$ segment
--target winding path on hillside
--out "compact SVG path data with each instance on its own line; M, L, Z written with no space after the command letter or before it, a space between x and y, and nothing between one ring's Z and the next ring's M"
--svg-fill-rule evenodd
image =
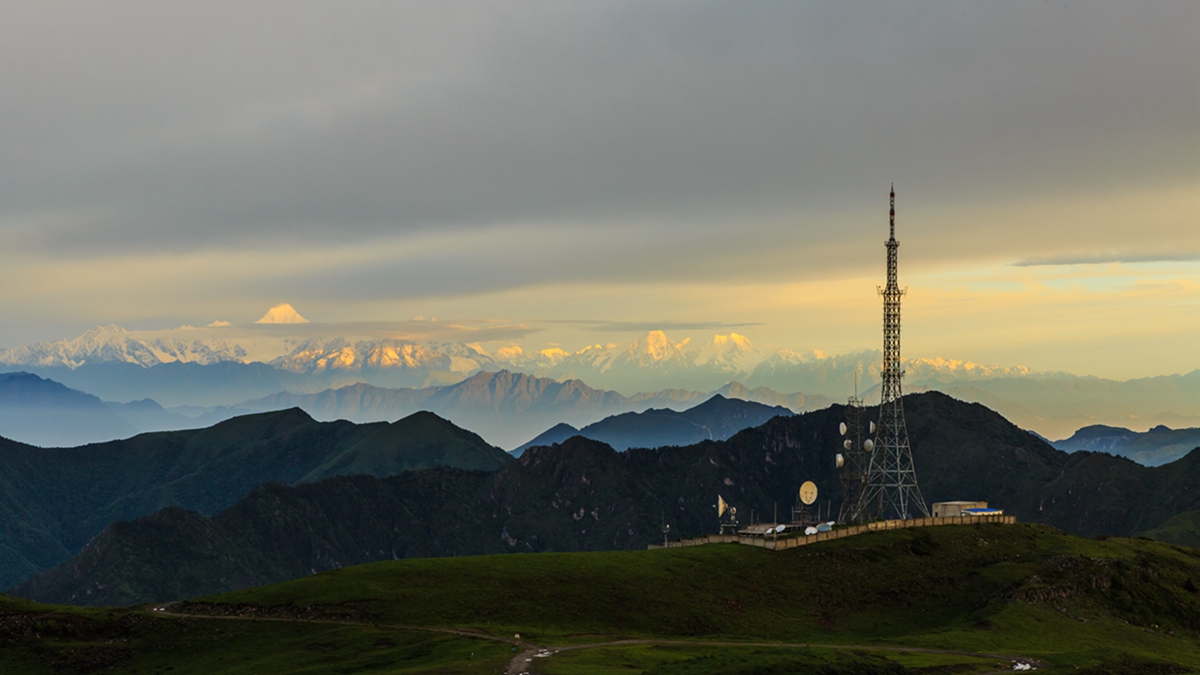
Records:
M846 645L807 643L751 642L697 640L637 639L627 639L614 641L552 647L543 647L527 644L527 649L512 660L506 675L530 675L534 659L548 657L561 652L596 648L641 645L664 646L798 649L809 648L842 651L863 651L952 655L991 659L1010 662L1014 667L978 673L974 675L994 675L1012 672L1017 664L1030 665L1030 670L1042 668L1046 664L1036 659L1010 655L930 648L894 646Z
M532 675L535 661L563 652L597 648L642 645L662 646L799 649L811 648L844 651L939 654L992 659L1012 663L1010 668L980 673L975 675L995 675L1014 671L1019 664L1026 664L1030 670L1045 667L1040 660L1020 656L945 649L879 645L847 645L812 643L752 642L705 640L631 639L548 647L521 640L517 637L509 638L469 630L396 624L367 624L363 622L326 619L304 619L300 618L180 613L170 611L172 603L158 606L146 612L152 616L168 618L249 621L297 622L338 625L368 625L378 628L447 634L510 644L522 650L510 660L506 675Z

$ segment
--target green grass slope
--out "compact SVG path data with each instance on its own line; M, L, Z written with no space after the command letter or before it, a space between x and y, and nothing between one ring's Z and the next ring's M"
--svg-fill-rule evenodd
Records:
M138 610L78 610L0 599L0 670L18 663L27 672L195 673L354 672L500 672L508 645L456 636L424 635L388 626L453 630L580 648L537 661L532 672L547 674L654 673L968 673L1010 668L991 654L1037 659L1047 673L1200 673L1200 552L1147 540L1075 538L1038 525L984 525L878 532L776 553L746 546L720 545L665 550L421 559L375 563L332 571L281 584L199 599L170 607L195 618L173 619ZM587 645L633 638L651 642L586 649ZM808 643L807 649L772 649L768 643ZM765 643L758 647L721 645L716 641Z
M381 562L337 570L289 582L201 599L194 607L236 612L245 604L283 616L311 607L349 608L380 621L423 626L466 626L560 638L587 634L672 637L731 637L797 640L816 637L885 640L948 630L991 630L988 624L1016 604L1050 609L1072 619L1110 618L1162 632L1200 633L1200 552L1145 540L1110 538L1102 541L1074 538L1040 525L940 526L875 533L779 552L738 545L715 545L663 550L425 559Z
M1200 549L1200 510L1192 510L1175 515L1159 526L1145 532L1144 535L1160 541Z
M115 675L328 675L332 673L384 675L448 674L497 674L511 657L508 643L421 631L406 631L361 624L352 625L288 622L247 622L165 618L140 610L100 611L42 605L16 605L0 597L0 673L19 675L85 675L100 673Z
M544 643L584 642L627 637L898 645L1026 655L1064 669L1119 664L1172 664L1179 668L1133 672L1187 672L1200 667L1200 552L1138 539L1084 540L1036 525L991 525L882 532L776 553L735 544L652 551L483 557L385 562L344 569L269 587L202 599L185 611L282 617L355 615L375 622L479 628L498 635L513 633Z

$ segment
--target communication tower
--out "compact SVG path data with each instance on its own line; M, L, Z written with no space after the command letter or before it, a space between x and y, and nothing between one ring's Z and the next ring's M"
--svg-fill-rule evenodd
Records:
M895 237L895 194L893 185L890 196L890 237L885 244L887 251L887 285L878 291L884 300L884 344L881 374L881 399L878 424L864 489L861 493L858 510L860 519L906 519L914 517L917 511L928 517L929 512L919 489L903 412L901 382L904 372L901 365L900 343L901 323L901 298L907 291L897 285L897 252L899 244Z
M840 431L843 438L843 452L836 455L836 468L842 471L842 501L837 522L853 522L866 520L860 511L863 492L867 482L874 442L869 438L863 439L862 419L864 415L863 400L857 396L857 376L855 386L855 395L849 398L846 410L846 421L840 424ZM876 427L875 422L869 422L869 433L874 434Z

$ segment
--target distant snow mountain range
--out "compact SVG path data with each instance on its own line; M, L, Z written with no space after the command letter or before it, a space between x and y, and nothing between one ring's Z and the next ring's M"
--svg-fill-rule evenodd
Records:
M743 334L715 335L708 342L673 341L661 331L651 331L629 345L596 344L571 352L556 347L532 352L510 345L489 351L478 344L420 342L397 340L352 340L341 337L319 337L278 341L275 355L225 338L188 339L186 329L171 337L139 335L113 325L94 328L77 338L0 350L0 365L7 369L71 369L104 364L129 364L147 368L163 364L200 364L265 362L273 368L337 386L359 382L388 387L422 387L459 382L478 372L506 370L559 380L580 379L592 385L629 394L671 388L712 390L736 380L752 388L761 387L841 398L853 393L856 383L865 392L878 382L880 351L866 350L833 357L819 351L759 350ZM1023 367L1004 368L938 358L908 360L908 379L953 382L1008 377L1049 377L1065 375L1037 373Z
M462 383L480 374L514 373L562 383L572 381L631 398L667 391L714 393L728 386L745 392L725 395L800 410L812 409L811 402L843 401L855 391L870 405L878 400L880 352L872 349L832 356L816 350L760 349L742 334L716 335L706 341L674 341L661 331L651 331L629 344L595 344L571 352L557 347L532 352L513 345L487 348L477 343L314 337L248 336L225 328L141 333L107 325L73 339L0 350L0 372L28 371L108 401L131 402L148 398L175 413L197 416L273 397L279 403L289 396L314 396L360 384L383 389L430 390ZM1120 382L1059 372L1037 372L1021 366L1004 367L940 358L906 359L905 392L939 390L966 401L983 403L1021 426L1051 438L1064 438L1083 426L1103 424L1144 430L1161 423L1174 427L1200 425L1200 371ZM313 414L353 417L351 412L327 409ZM157 413L128 409L126 414L152 417ZM556 422L587 423L597 420L581 418Z
M115 324L95 328L74 339L49 342L0 350L0 364L14 366L77 368L88 364L127 363L145 367L174 362L209 364L230 361L244 362L248 356L246 350L237 344L222 340L188 340L184 338L139 338Z

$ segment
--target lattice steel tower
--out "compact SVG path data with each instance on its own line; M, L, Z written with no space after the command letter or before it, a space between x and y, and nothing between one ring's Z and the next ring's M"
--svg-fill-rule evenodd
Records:
M918 486L903 410L901 381L904 373L901 366L900 342L901 324L901 299L907 290L899 287L897 281L897 251L899 244L895 237L895 194L893 185L890 197L890 238L885 244L887 251L887 286L878 290L884 301L884 342L879 420L865 488L861 496L860 517L882 519L905 519L916 517L916 511L925 516L930 515Z

